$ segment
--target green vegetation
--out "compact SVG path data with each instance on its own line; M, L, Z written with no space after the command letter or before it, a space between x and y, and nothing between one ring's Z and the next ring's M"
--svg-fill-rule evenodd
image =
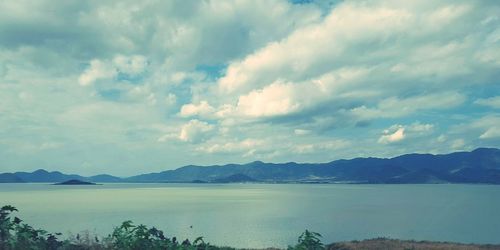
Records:
M320 238L322 237L319 233L313 232L307 230L299 236L298 240L298 244L294 246L290 246L289 245L288 250L318 250L325 249L324 245L321 242Z
M214 246L207 243L200 237L191 242L187 239L180 242L174 237L169 238L160 230L154 227L148 227L144 225L135 225L130 221L126 221L114 229L112 233L105 237L99 238L88 233L80 234L63 240L59 239L62 235L57 233L53 234L41 229L36 229L24 223L17 217L12 217L12 213L18 211L15 207L6 205L0 208L0 250L151 250L161 250L165 249L182 250L235 250L235 248ZM326 246L322 244L320 234L307 230L298 237L297 245L289 246L287 250L360 250L364 249L391 250L413 249L417 250L440 249L475 250L492 250L500 249L500 245L488 245L466 244L443 242L413 241L405 241L394 239L380 238L360 241L338 242Z
M104 250L150 250L171 249L194 250L229 250L235 248L214 246L204 242L203 238L199 237L192 242L187 239L181 242L174 237L170 238L166 237L162 231L154 227L148 227L144 225L134 225L131 220L123 222L121 226L115 228L111 234L101 239L87 235L81 236L79 235L63 240L58 239L62 234L53 234L40 229L36 229L24 223L17 217L12 217L12 213L18 211L15 207L6 205L0 208L0 249L5 250ZM320 240L320 234L306 230L298 239L297 245L288 247L289 250L313 250L326 249Z

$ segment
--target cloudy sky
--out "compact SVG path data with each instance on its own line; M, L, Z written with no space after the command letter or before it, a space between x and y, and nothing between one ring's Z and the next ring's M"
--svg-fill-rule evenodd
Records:
M496 1L384 1L227 1L223 0L209 1L23 1L0 1L0 172L45 169L84 174L109 173L121 176L171 169L190 164L204 165L230 163L243 163L259 160L270 162L320 162L364 156L389 157L410 152L441 153L485 147L500 147L500 3Z

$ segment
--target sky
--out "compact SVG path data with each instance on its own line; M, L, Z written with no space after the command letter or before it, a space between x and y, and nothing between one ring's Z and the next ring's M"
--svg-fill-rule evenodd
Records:
M496 1L437 1L433 0L327 1L244 0L114 1L19 0L0 2L0 172L30 171L42 168L86 175L106 173L122 176L167 170L190 164L201 165L251 162L257 160L268 162L325 162L344 158L367 157L390 157L413 152L434 154L473 150L478 147L500 147L500 3Z

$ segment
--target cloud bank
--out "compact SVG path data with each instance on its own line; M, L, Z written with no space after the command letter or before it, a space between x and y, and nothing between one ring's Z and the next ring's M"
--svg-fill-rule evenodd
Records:
M0 171L32 170L42 168L87 174L106 172L121 175L163 170L190 164L244 163L254 160L316 162L363 156L387 157L408 152L442 153L479 147L500 147L499 110L500 83L500 5L492 1L333 1L327 4L323 1L296 4L284 0L250 1L108 1L104 2L20 1L0 3L0 154L3 160Z

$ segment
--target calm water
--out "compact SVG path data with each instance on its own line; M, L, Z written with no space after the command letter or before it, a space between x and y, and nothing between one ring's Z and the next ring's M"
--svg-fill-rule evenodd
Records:
M99 186L56 186L45 184L0 184L0 204L12 204L20 210L19 215L26 222L53 232L76 233L85 230L104 235L125 220L130 219L136 222L161 228L169 235L176 235L180 238L194 238L200 235L213 244L243 247L264 247L273 246L284 247L295 242L298 235L306 228L323 234L325 242L371 238L380 236L405 239L430 240L484 243L500 243L500 186L480 185L316 185L231 184L223 185L189 184L107 184Z

